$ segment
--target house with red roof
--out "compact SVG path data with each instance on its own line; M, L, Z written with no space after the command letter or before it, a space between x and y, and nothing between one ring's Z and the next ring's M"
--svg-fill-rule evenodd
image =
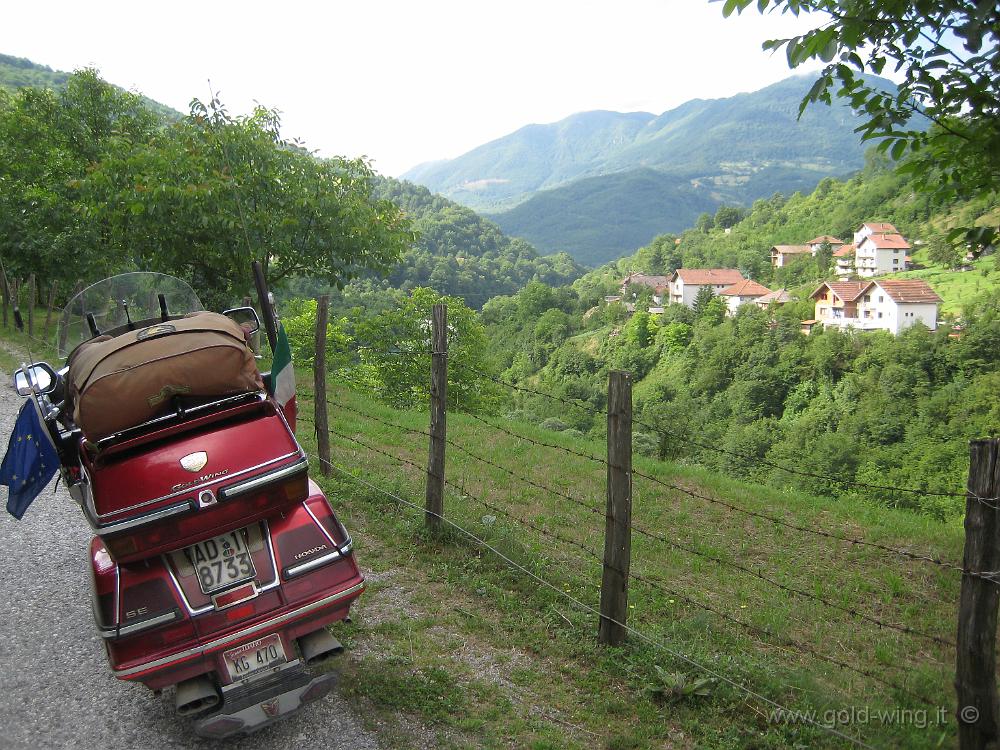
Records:
M942 300L925 281L918 279L884 279L872 281L849 281L823 282L811 296L815 303L815 322L827 325L864 330L887 330L895 335L918 321L936 331L939 306Z
M664 295L667 289L668 277L663 275L651 275L635 272L627 275L621 282L620 291L622 295L626 294L627 288L631 285L635 285L648 287L653 290L653 301L658 305L662 303Z
M737 269L681 269L675 270L668 278L668 288L669 302L693 307L699 290L703 287L709 287L714 294L718 295L724 290L745 279Z
M899 233L872 233L864 237L857 245L855 256L855 266L857 274L862 278L866 278L905 270L907 253L910 248L909 244Z
M834 266L834 273L839 278L845 278L855 274L855 266L856 246L853 244L845 244L833 253Z
M770 294L771 290L750 279L744 279L721 291L717 294L726 300L729 315L735 315L739 306L743 304L754 302L761 297Z

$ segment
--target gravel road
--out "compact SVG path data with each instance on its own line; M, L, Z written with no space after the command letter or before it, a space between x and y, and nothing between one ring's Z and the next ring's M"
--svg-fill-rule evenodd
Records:
M203 740L195 736L186 722L175 717L171 692L158 697L141 685L121 682L113 679L91 615L86 551L90 536L85 518L61 486L53 495L51 483L18 523L0 506L0 749L55 748L105 748L146 750L187 747L267 750L308 747L365 749L378 747L375 736L363 728L359 720L336 692L294 716L248 737L223 743ZM11 388L9 374L0 370L0 450L5 450L22 399ZM6 505L6 487L0 488L0 504Z

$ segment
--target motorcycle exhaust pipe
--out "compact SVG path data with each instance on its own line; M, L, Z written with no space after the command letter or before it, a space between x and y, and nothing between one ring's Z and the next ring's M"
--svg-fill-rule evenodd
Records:
M177 715L186 716L202 712L218 705L220 701L219 694L211 680L204 676L200 676L183 681L178 684L176 690L175 702Z
M315 664L326 660L343 652L344 648L342 644L330 634L328 630L324 627L305 635L298 639L303 658L307 665Z

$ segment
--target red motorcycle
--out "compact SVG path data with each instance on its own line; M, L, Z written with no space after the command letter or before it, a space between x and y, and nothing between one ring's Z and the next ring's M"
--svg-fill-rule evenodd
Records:
M336 673L314 668L344 649L326 627L345 618L366 585L353 556L351 538L318 486L308 476L307 457L294 436L294 399L283 409L272 393L269 374L258 374L249 341L261 324L252 307L207 314L190 285L163 274L134 273L111 277L80 292L64 310L57 335L61 355L69 354L68 365L57 371L41 361L15 374L17 392L35 399L58 454L60 475L95 533L90 545L94 616L115 676L157 690L175 686L177 714L193 717L197 734L217 738L254 731L329 693ZM265 294L262 314L273 316Z

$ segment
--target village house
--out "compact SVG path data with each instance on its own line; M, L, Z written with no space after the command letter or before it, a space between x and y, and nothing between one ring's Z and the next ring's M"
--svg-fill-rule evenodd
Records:
M880 234L874 233L865 236L857 245L855 257L855 268L858 275L863 278L871 277L905 270L907 254L910 246L900 234L896 233Z
M828 235L822 235L813 239L806 243L811 249L814 256L821 249L823 245L828 245L835 251L846 243L835 237Z
M677 270L668 277L668 284L669 302L693 307L699 290L703 287L708 287L715 295L745 279L737 269L677 269Z
M840 278L845 278L855 274L855 262L856 246L853 244L846 244L833 253L833 257L835 265L834 270L835 275Z
M803 330L811 329L811 324L818 323L846 328L851 327L862 330L886 330L896 335L919 320L931 330L936 330L939 304L942 300L925 281L917 279L885 279L873 281L847 281L825 282L809 297L815 301L815 320L803 322Z
M653 290L653 302L658 305L662 304L663 300L668 284L668 277L661 275L649 275L636 272L628 274L622 281L620 289L620 294L625 295L628 287L632 285L646 286Z
M790 301L791 297L785 289L782 288L763 295L753 300L754 304L763 309L767 309L771 304L782 305Z
M770 251L772 267L783 267L793 260L807 256L815 256L816 252L813 247L808 245L778 245L772 246Z
M717 293L726 301L729 315L735 315L739 306L743 304L754 302L760 298L771 293L769 289L751 279L743 279Z

